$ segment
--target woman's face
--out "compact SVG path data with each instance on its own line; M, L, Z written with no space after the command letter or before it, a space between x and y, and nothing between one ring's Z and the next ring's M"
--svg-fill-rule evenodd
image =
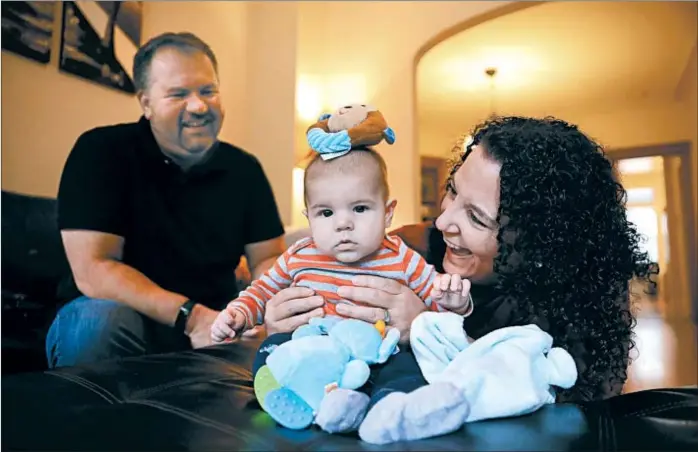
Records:
M499 206L500 188L500 175L501 164L490 158L480 146L476 145L471 153L455 174L441 206L442 212L436 221L436 227L442 232L447 248L443 263L444 271L450 274L458 274L475 282L485 283L493 277L493 266L498 247L497 242L498 225L496 221Z

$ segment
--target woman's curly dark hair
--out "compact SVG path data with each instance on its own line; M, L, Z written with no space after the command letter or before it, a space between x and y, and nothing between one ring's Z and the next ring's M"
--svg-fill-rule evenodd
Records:
M498 250L493 269L497 276L495 292L516 306L513 324L535 323L552 336L555 344L569 351L575 359L579 374L576 386L559 393L559 400L581 401L602 398L619 392L626 380L630 349L634 348L633 333L635 319L632 313L629 283L634 276L652 282L650 276L658 273L656 266L639 247L640 235L627 219L625 205L627 196L601 146L572 125L554 118L495 117L474 128L471 141L452 169L451 177L476 145L480 144L486 153L501 164Z

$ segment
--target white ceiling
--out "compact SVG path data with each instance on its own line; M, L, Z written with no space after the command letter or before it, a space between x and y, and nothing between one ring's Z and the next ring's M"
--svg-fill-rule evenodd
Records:
M601 105L616 103L629 104L672 101L677 95L677 87L697 42L698 2L551 2L530 7L486 22L464 31L442 42L428 52L420 61L417 71L418 100L420 120L432 121L454 113L478 120L489 114L492 100L496 111L522 114L543 115L573 107L577 111L593 111ZM490 65L498 68L493 91L484 72Z

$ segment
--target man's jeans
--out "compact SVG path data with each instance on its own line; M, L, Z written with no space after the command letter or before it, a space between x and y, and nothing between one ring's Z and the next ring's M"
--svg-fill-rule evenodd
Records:
M156 353L162 353L192 348L188 338L168 327L152 320L123 304L114 301L90 298L82 296L68 303L60 309L49 330L46 342L46 351L49 368L85 364L105 360Z

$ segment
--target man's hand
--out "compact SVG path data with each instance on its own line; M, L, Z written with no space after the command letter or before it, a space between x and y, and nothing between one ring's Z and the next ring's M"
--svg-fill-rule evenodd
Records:
M372 323L382 320L387 324L398 329L401 335L400 342L405 343L409 341L410 330L412 322L417 316L426 310L426 305L410 288L394 280L375 276L360 275L352 280L353 286L343 286L338 289L338 294L343 298L370 306L355 306L344 303L339 303L336 308L338 313L345 316L363 320Z
M267 304L266 308L265 319L266 330L268 335L285 332L291 332L303 325L308 323L312 317L324 317L324 311L322 307L325 301L321 296L314 295L313 290L303 287L291 287L282 290L275 294Z
M451 275L447 274L437 274L434 280L431 294L433 299L442 307L452 312L462 315L469 314L473 306L472 299L470 295L471 284L469 280L461 278L461 276L456 274Z
M211 328L211 339L213 343L219 343L233 339L241 333L245 326L246 320L244 314L237 309L229 305L229 306L218 314Z
M194 349L211 345L211 328L219 312L209 308L200 304L196 304L193 309L187 321L185 328L185 333L189 338Z

